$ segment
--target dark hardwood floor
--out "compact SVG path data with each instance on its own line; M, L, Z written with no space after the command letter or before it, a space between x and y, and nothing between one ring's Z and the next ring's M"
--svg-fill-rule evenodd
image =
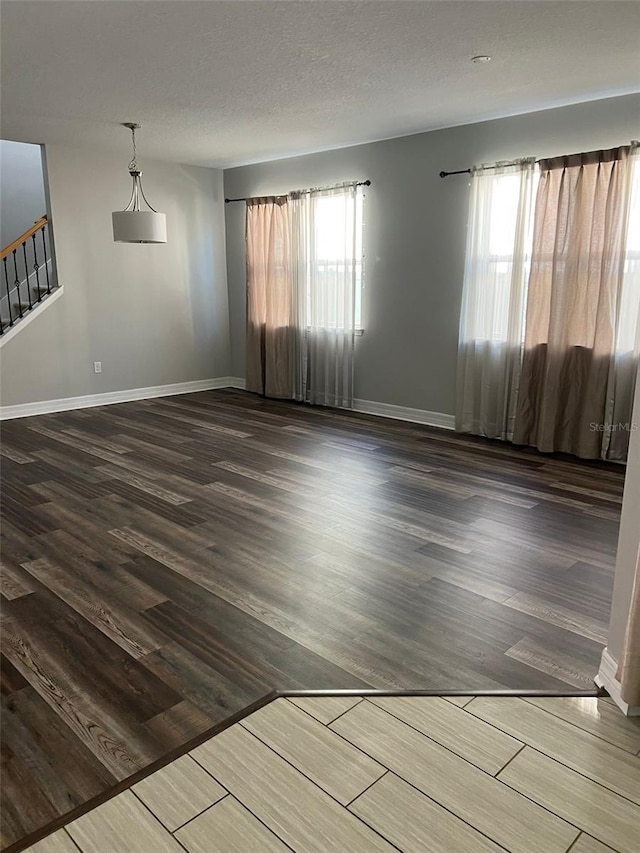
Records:
M2 846L12 845L157 761L274 689L390 687L477 690L499 688L570 690L591 687L606 634L623 478L621 468L554 457L416 425L265 400L242 392L223 390L8 421L3 427L3 481Z

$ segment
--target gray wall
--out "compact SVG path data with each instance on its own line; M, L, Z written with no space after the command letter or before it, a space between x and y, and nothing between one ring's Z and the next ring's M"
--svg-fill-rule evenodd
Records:
M46 209L41 147L37 145L0 140L0 245L4 248L23 233L36 221L46 213Z
M110 213L125 206L130 194L130 180L122 159L59 146L47 146L47 167L59 278L66 291L61 298L2 347L2 406L233 375L244 376L244 307L245 301L244 204L226 206L226 267L222 172L144 160L146 190L154 206L168 214L169 243L158 246L116 244L112 242ZM356 397L450 414L453 410L457 338L466 231L468 182L464 175L440 180L438 170L530 154L540 156L615 145L640 135L640 96L629 96L225 171L225 195L232 197L268 193L356 178L371 178L366 203L366 286L363 303L365 334L357 340ZM92 374L92 361L103 361L103 374Z
M125 160L53 145L46 146L48 178L59 283L64 286L64 295L2 346L2 406L228 376L230 366L222 178L221 171L143 160L145 191L153 206L167 214L168 243L164 245L116 244L112 238L111 211L124 208L132 190ZM93 361L102 361L102 374L92 372Z
M473 164L530 155L539 157L614 146L640 136L640 96L632 95L342 149L227 170L224 177L226 197L239 197L283 192L295 188L329 184L351 179L372 179L365 203L366 287L363 300L364 335L357 340L355 391L357 398L451 414L454 410L455 367L468 209L468 179L462 175L440 180L438 171L465 168ZM244 376L245 279L244 258L244 204L227 205L227 259L233 375Z

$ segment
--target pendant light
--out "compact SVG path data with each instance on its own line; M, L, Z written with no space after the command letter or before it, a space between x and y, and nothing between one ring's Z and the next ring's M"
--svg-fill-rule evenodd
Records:
M131 198L125 210L112 213L113 237L115 242L138 243L167 243L165 214L157 212L149 203L146 198L142 187L142 172L138 169L135 132L141 126L136 123L123 123L123 126L131 130L132 136L133 156L129 164L129 173L132 177L133 185ZM141 209L141 201L145 204L148 209Z

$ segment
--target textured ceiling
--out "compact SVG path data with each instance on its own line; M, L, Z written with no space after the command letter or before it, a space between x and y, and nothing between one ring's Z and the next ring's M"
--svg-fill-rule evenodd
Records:
M353 144L640 90L640 3L614 0L534 0L409 2L402 0L235 1L152 0L12 1L2 3L2 137L24 141L71 144L127 153L129 140L117 123L133 119L144 125L139 138L142 154L185 163L228 166ZM475 54L491 54L491 63L473 64L468 60Z

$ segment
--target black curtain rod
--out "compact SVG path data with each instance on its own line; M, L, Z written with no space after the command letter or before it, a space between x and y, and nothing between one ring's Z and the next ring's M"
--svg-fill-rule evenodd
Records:
M225 198L225 204L236 202L240 202L245 201L252 200L255 198L261 198L266 196L262 195L254 197L230 198ZM372 181L368 179L364 181L355 182L355 186L370 186ZM314 190L301 190L300 193L307 194ZM285 193L280 195L287 195Z
M487 169L496 168L496 166L503 167L507 167L517 165L522 161L520 160L505 163L499 162L494 165L489 165L478 167L475 171L482 171ZM472 174L473 170L470 168L456 171L440 171L439 174L440 178L444 178L452 175L465 174ZM637 140L631 140L630 144L632 148L640 144ZM538 164L543 161L537 158L534 162ZM546 159L554 159L552 158L543 158ZM575 155L567 155L570 156L577 156Z
M453 171L440 171L439 176L443 178L453 175L464 174L471 174L473 169L469 168L468 169ZM499 166L501 167L505 167L517 165L519 161L514 161L516 162L500 163ZM495 166L491 165L479 167L475 171L480 171L488 169L495 168ZM534 162L538 163L541 161L537 160Z

